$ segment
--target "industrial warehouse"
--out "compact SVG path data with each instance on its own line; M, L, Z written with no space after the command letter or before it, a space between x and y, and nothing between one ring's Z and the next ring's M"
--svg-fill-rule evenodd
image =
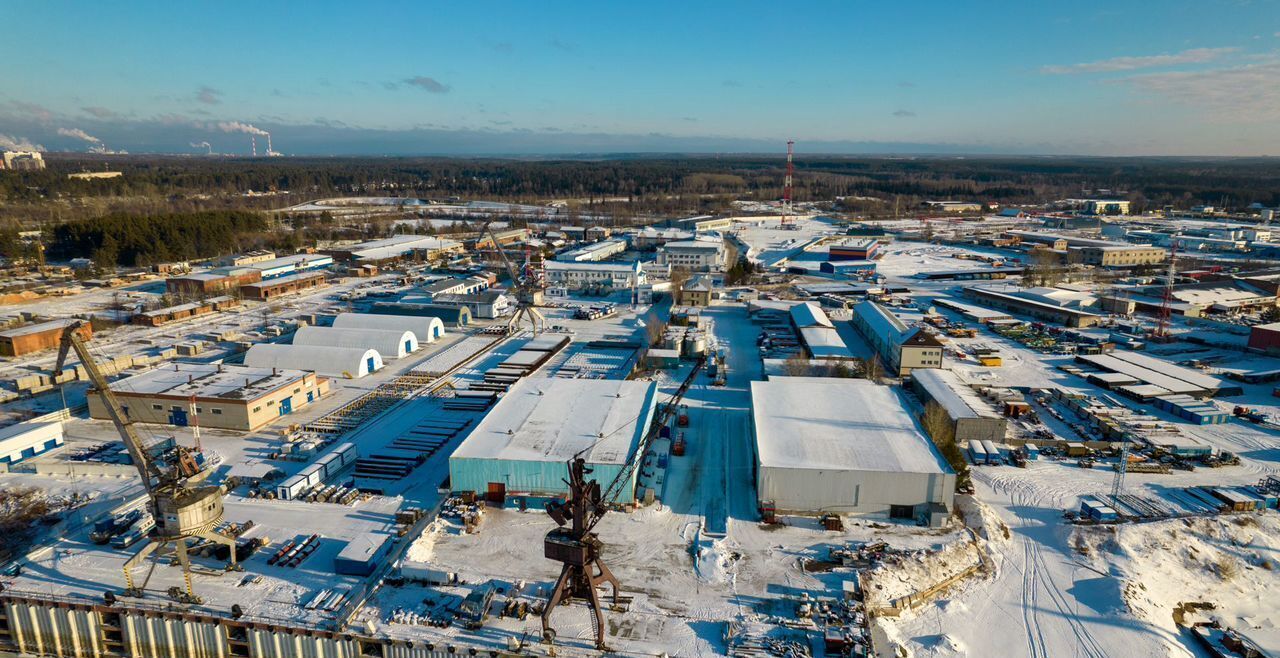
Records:
M830 512L909 519L925 518L930 526L942 523L950 514L956 476L919 429L892 389L864 381L794 377L784 377L751 384L754 434L759 457L757 467L758 493L761 509L817 514Z
M637 451L653 417L656 403L656 387L650 383L613 381L525 379L512 388L449 458L451 489L476 492L488 500L501 501L512 495L548 496L565 493L565 463L580 455L601 481L613 480ZM635 485L633 480L615 494L612 502L632 502L635 498Z

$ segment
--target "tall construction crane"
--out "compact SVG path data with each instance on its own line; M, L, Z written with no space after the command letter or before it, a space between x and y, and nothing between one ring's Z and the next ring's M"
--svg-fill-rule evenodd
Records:
M127 596L142 597L153 568L139 587L135 585L132 570L147 557L169 543L173 545L184 575L185 595L176 596L181 602L194 603L203 602L193 592L187 541L196 538L224 545L230 549L230 568L236 568L236 547L233 539L214 532L214 528L222 521L224 489L216 485L200 484L193 479L199 472L190 453L179 447L175 463L162 465L149 454L126 411L112 391L106 379L79 333L83 321L77 321L68 325L62 334L55 372L61 371L69 352L74 350L115 426L140 476L148 497L148 508L154 522L148 543L124 563Z
M1154 336L1162 341L1169 339L1174 287L1176 276L1176 260L1181 241L1174 238L1171 243L1171 248L1169 256L1169 263L1163 295Z
M793 162L794 140L788 140L787 145L786 168L784 181L782 217L779 223L784 226L789 225L794 221L792 216L793 212L793 177L794 169Z
M541 616L544 642L553 643L557 635L549 622L556 606L569 604L575 597L589 603L595 630L596 649L606 650L604 639L604 620L598 587L605 584L612 585L612 603L617 606L620 584L602 560L603 544L593 530L608 510L609 501L616 499L639 465L646 449L676 411L679 404L705 363L705 354L695 364L693 369L678 389L663 406L633 456L603 490L598 481L586 479L592 471L583 457L596 443L581 450L568 461L568 494L563 502L554 501L546 504L545 509L559 527L548 532L544 541L544 557L562 563L562 570Z
M482 235L487 234L504 265L511 280L511 291L516 299L516 310L507 321L508 331L514 330L523 320L527 320L535 336L546 328L546 319L537 307L543 304L544 285L531 262L526 262L519 272L513 265L492 230L490 220L483 225Z

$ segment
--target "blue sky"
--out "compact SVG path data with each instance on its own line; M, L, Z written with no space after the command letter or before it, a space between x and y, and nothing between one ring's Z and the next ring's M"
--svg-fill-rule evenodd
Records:
M116 149L197 153L205 151L248 153L250 129L272 132L275 150L293 154L515 154L644 151L774 151L789 137L811 152L911 152L1280 155L1280 1L941 2L452 2L448 3L230 2L0 2L7 62L0 70L0 142L37 144L49 150Z

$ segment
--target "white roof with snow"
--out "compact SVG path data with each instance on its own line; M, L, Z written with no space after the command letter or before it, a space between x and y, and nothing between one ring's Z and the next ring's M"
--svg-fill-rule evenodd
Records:
M437 336L444 336L443 322L438 317L350 313L339 313L332 324L334 328L409 331L414 334L419 344L434 342Z
M303 345L369 349L376 350L384 360L400 358L418 349L418 342L413 332L400 330L356 329L347 329L328 327L305 326L297 330L292 341L293 345Z
M894 389L864 380L831 378L783 377L764 382L751 382L753 414L759 460L762 467L827 470L873 471L915 473L951 473L950 469L929 440L921 432Z
M914 369L910 375L928 393L928 397L944 408L952 419L993 418L1001 417L966 383L955 373L949 370L933 369Z
M564 462L583 450L586 462L596 464L624 464L647 429L656 407L657 385L652 382L575 379L525 379L511 388L450 457L455 458Z
M265 343L253 345L245 354L244 365L261 368L281 368L313 371L321 375L337 377L361 377L371 372L369 365L372 358L374 371L383 367L382 357L374 349L308 345L291 345Z

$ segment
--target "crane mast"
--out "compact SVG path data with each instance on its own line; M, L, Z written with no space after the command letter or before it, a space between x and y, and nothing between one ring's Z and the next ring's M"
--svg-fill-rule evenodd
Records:
M237 569L235 540L214 531L222 521L224 489L220 486L193 482L199 473L190 454L180 447L175 462L162 469L149 455L126 410L116 397L95 359L78 332L84 323L77 321L66 326L61 339L55 371L61 370L70 351L74 351L80 360L140 475L149 500L148 507L154 523L148 542L124 563L125 595L142 597L154 568L140 585L135 585L132 572L135 566L162 547L172 544L176 559L182 568L185 590L171 589L171 597L185 603L202 603L193 591L188 545L189 540L200 539L228 546L230 555L228 569Z
M143 444L126 412L111 390L107 381L79 334L81 323L75 323L66 328L61 341L54 372L61 372L69 352L74 350L94 387L97 391L138 472L148 493L152 493L154 489L153 481L160 478L161 473L152 460L148 458Z
M502 248L491 227L491 222L486 221L481 232L482 236L487 234L499 256L511 281L511 290L516 299L516 310L507 322L508 331L513 330L523 320L527 320L534 334L545 329L546 319L537 308L542 302L542 287L533 275L519 273Z

